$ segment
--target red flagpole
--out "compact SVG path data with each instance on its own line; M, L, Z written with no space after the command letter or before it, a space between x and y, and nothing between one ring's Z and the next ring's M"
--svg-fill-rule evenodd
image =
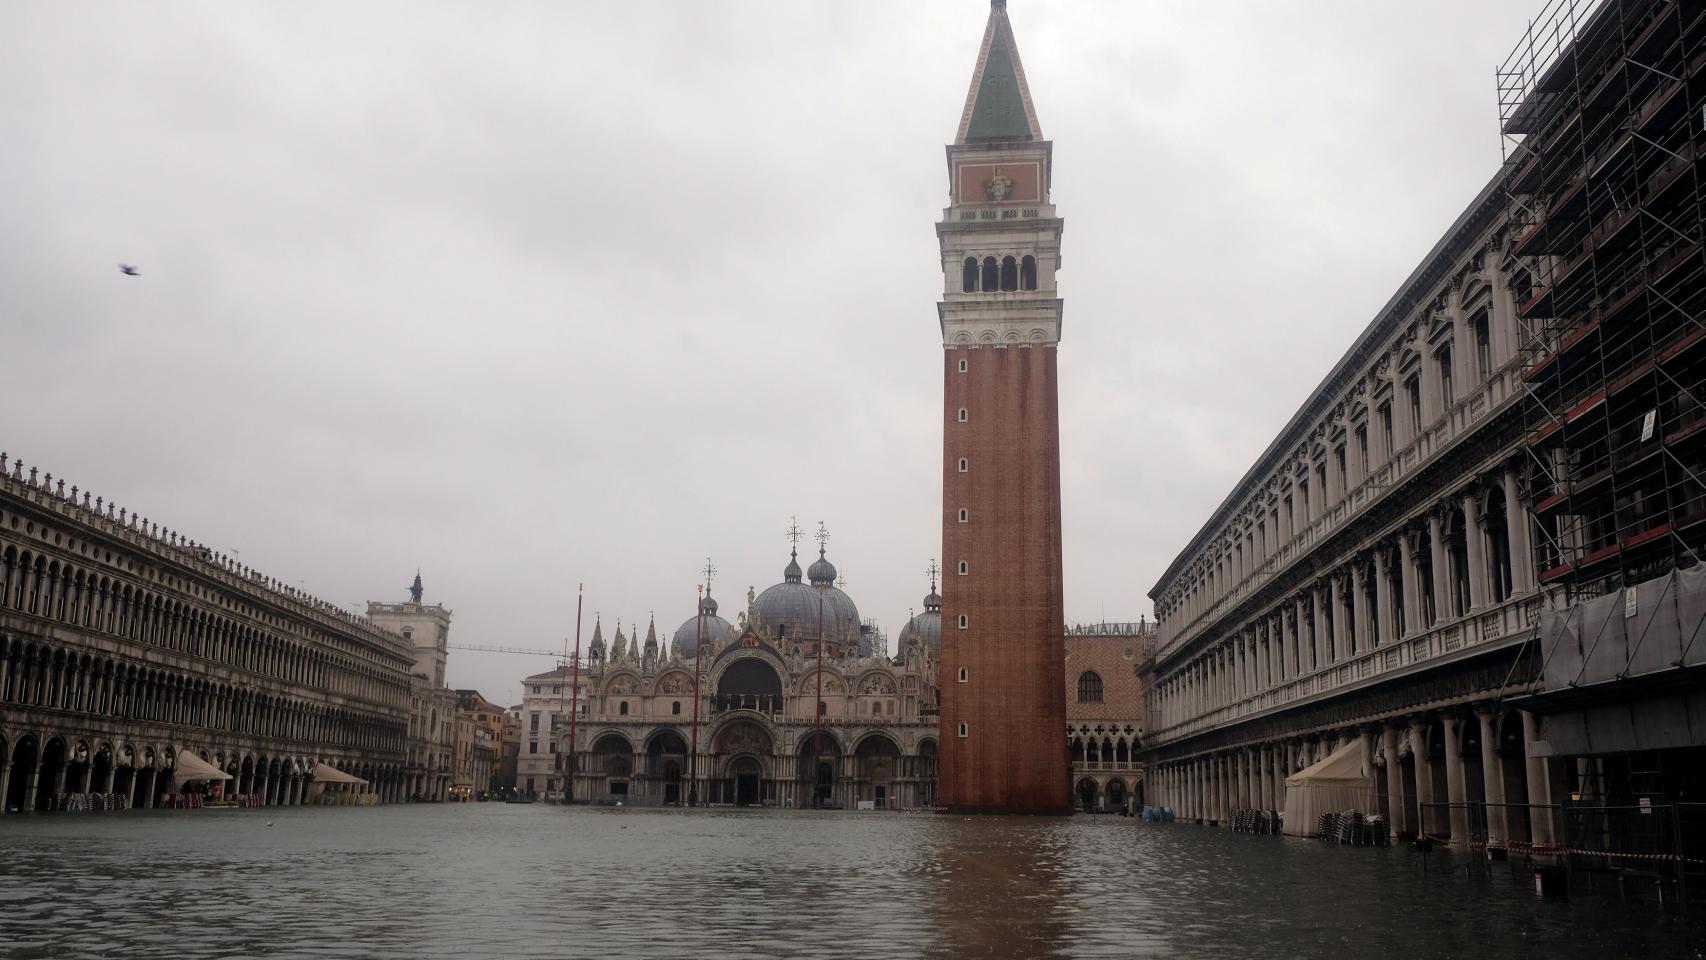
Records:
M814 753L817 763L821 765L821 742L822 722L824 710L822 698L823 678L823 658L825 643L823 628L823 603L824 587L820 585L818 589L819 597L817 655L816 659L817 671L817 702L814 708ZM820 801L816 782L818 771L813 769L813 807L819 806Z
M697 628L698 635L695 649L694 696L691 730L692 741L690 757L689 786L689 806L697 805L697 789L698 783L697 754L699 738L700 688L700 673L705 639L704 612L702 588L696 587L696 592L701 596L698 603Z
M568 764L565 773L563 799L565 806L572 798L572 781L576 764L576 739L578 712L578 681L580 662L580 641L584 585L577 585L577 616L574 651L571 672L571 709L569 739Z

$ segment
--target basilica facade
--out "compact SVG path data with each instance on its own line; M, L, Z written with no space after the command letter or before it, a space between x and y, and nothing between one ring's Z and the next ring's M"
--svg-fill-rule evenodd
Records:
M859 809L912 809L936 804L938 733L937 661L941 635L941 602L934 587L898 635L892 658L875 627L860 619L854 600L835 585L836 569L822 552L805 573L791 556L780 582L758 594L749 589L745 609L730 623L708 592L665 643L653 623L630 639L619 628L609 643L597 622L578 693L563 693L576 720L523 715L523 760L553 753L550 771L572 770L570 797L574 802L623 802L631 805L700 804ZM572 668L526 679L527 691L573 688ZM533 790L551 795L561 782L536 774Z

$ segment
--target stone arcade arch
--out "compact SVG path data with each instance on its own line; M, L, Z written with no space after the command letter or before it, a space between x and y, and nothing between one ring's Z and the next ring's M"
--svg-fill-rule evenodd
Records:
M1097 785L1094 779L1090 777L1081 777L1077 784L1075 792L1081 810L1086 813L1094 813L1097 808L1098 792Z
M729 723L714 732L711 742L719 764L717 778L711 783L710 802L747 806L775 802L776 786L771 766L775 749L774 736L757 721L743 718Z
M1515 711L1507 711L1499 718L1497 751L1501 757L1503 798L1506 805L1502 812L1502 822L1495 818L1495 826L1502 826L1502 839L1517 840L1532 837L1531 809L1525 804L1529 797L1527 758L1521 716Z
M34 810L44 811L53 809L56 799L63 790L68 767L66 742L58 737L51 738L41 751L40 765L34 784Z
M646 777L650 793L669 805L676 805L685 801L685 778L688 759L688 744L682 734L674 728L663 728L653 733L648 740L646 748Z
M897 782L901 778L902 748L889 734L872 732L860 739L854 749L854 800L859 801L871 801L877 809L884 809L894 804L898 795Z
M1127 797L1126 785L1123 779L1116 777L1109 780L1104 789L1107 809L1117 812L1125 808Z
M591 799L627 800L634 774L633 763L634 748L626 736L614 731L607 731L594 738L581 775L591 778Z
M798 742L795 789L800 806L810 808L838 808L847 806L842 788L844 762L841 744L833 732L825 729L819 737L814 731L803 734Z

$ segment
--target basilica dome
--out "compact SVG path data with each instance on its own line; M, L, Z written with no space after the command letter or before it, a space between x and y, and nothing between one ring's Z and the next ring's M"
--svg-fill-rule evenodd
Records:
M753 602L766 630L778 640L811 643L818 640L820 608L824 635L832 649L857 649L861 639L857 607L850 597L832 584L836 569L820 551L820 558L811 565L812 585L803 582L796 555L792 553L782 582L763 591Z
M912 617L898 635L897 648L903 656L912 643L924 643L932 659L939 659L941 647L941 613L942 599L933 589L924 599L924 612Z
M700 610L703 615L703 630L707 643L706 657L710 656L720 645L737 639L737 630L732 624L717 615L718 604L708 593L700 602ZM674 633L670 647L671 654L677 658L694 659L701 626L701 617L696 615L687 619Z

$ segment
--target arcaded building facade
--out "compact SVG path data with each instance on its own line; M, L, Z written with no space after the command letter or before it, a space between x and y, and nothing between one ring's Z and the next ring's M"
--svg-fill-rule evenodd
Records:
M1554 772L1524 749L1537 736L1534 715L1506 704L1533 670L1530 638L1542 606L1525 502L1532 475L1522 436L1522 385L1506 204L1497 180L1483 189L1333 368L1152 589L1160 629L1148 678L1150 797L1184 817L1223 824L1236 809L1284 810L1285 778L1351 742L1360 746L1368 788L1362 809L1387 813L1398 832L1463 838L1466 801L1546 802ZM1486 828L1501 843L1549 840L1546 822L1506 822L1502 812Z
M1003 0L993 1L955 141L947 147L950 201L937 228L945 286L939 307L944 369L942 717L942 803L951 809L1059 813L1069 809L1066 743L1057 734L1066 721L1063 678L1063 604L1057 352L1063 307L1056 285L1063 225L1051 202L1052 144L1042 135Z
M391 800L402 796L411 651L400 639L365 620L280 583L136 514L0 454L0 806L7 812L54 809L73 796L98 795L124 806L151 806L172 789L174 760L186 749L232 775L224 790L263 803L298 803L307 799L314 763L323 762L371 781L369 790Z
M1706 321L1706 171L1699 161L1699 102L1706 97L1706 7L1655 0L1550 3L1497 73L1505 164L1330 373L1152 590L1162 628L1150 676L1151 735L1145 753L1160 800L1185 816L1216 822L1238 808L1284 809L1287 775L1347 744L1359 751L1368 783L1362 809L1385 812L1399 832L1513 847L1583 841L1563 834L1569 804L1643 810L1695 800L1706 783L1706 585L1700 558L1706 539Z

